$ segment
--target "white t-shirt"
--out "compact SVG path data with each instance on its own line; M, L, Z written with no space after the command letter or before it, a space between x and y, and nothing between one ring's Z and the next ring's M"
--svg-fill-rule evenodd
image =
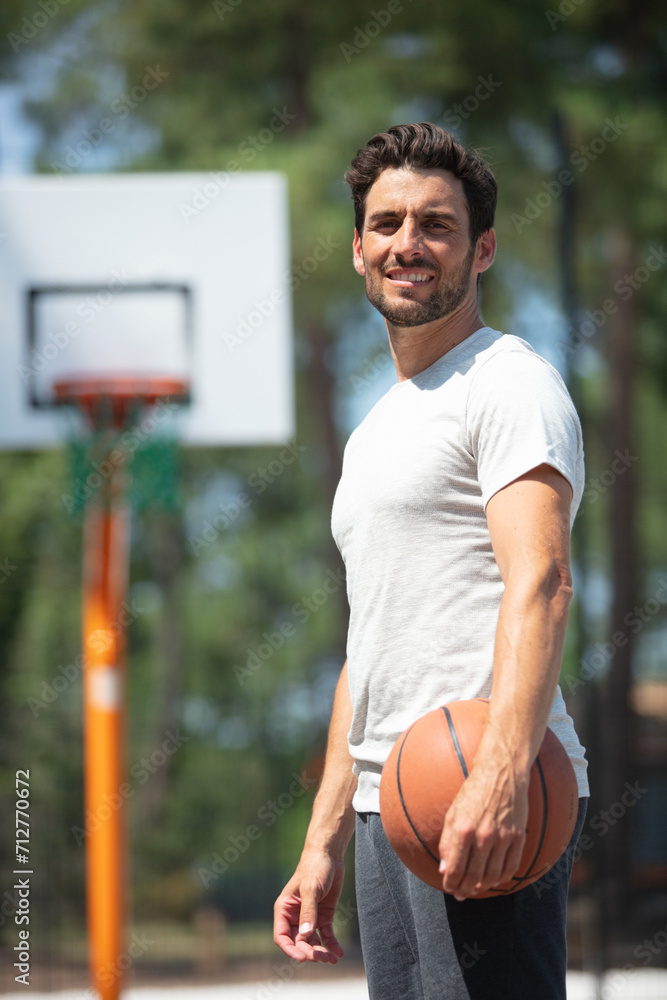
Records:
M573 522L584 486L582 435L578 417L564 383L555 369L523 340L483 327L414 378L394 384L349 438L332 513L332 531L346 566L350 616L347 652L353 717L348 739L359 780L353 804L357 812L379 811L379 783L383 765L400 732L428 711L450 701L490 695L495 634L503 583L493 554L484 505L497 491L541 463L549 463L571 483L574 495L571 513ZM577 776L580 795L587 795L586 760L558 689L548 723L570 755Z

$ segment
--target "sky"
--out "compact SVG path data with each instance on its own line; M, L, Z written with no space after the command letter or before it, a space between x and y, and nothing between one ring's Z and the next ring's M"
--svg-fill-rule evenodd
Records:
M28 121L22 110L23 88L19 83L0 84L0 174L7 175L33 173L34 159L39 139L39 129Z

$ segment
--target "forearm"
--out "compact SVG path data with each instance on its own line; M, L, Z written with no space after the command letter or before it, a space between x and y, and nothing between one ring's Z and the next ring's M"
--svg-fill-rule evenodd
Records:
M350 697L346 662L343 668L337 685L329 730L327 749L322 780L314 803L312 815L306 837L305 849L324 850L333 857L342 859L354 831L354 811L352 807L352 799L356 790L357 778L352 772L353 760L348 749L348 735L352 718L352 706Z
M496 636L490 712L480 749L482 759L488 755L502 756L510 760L516 777L526 781L544 736L559 677L571 589L567 568L544 559L531 567L516 565L507 582L500 608Z
M334 963L343 956L343 950L336 939L333 926L334 916L342 888L345 870L344 855L354 829L353 795L356 788L356 778L352 772L352 761L347 742L352 716L346 663L343 668L335 693L323 776L315 801L303 851L295 872L276 901L274 909L274 941L289 957L299 962L306 961Z

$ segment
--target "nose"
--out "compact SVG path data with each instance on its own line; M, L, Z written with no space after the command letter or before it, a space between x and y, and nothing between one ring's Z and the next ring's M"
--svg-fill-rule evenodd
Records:
M422 255L423 251L422 238L421 230L416 219L405 218L400 228L395 234L393 244L393 248L394 254L398 257L410 258Z

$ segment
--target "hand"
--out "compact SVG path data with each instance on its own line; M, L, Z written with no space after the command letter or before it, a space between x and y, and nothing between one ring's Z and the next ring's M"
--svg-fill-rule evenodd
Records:
M333 932L333 919L342 888L344 873L344 863L333 859L327 854L305 848L295 873L278 898L274 907L274 942L290 957L300 962L307 961L335 964L344 953Z
M443 874L443 890L454 895L457 900L474 897L478 893L510 880L517 870L523 849L528 812L528 782L516 776L509 760L500 765L494 760L476 760L471 771L447 813L440 842L440 870Z

